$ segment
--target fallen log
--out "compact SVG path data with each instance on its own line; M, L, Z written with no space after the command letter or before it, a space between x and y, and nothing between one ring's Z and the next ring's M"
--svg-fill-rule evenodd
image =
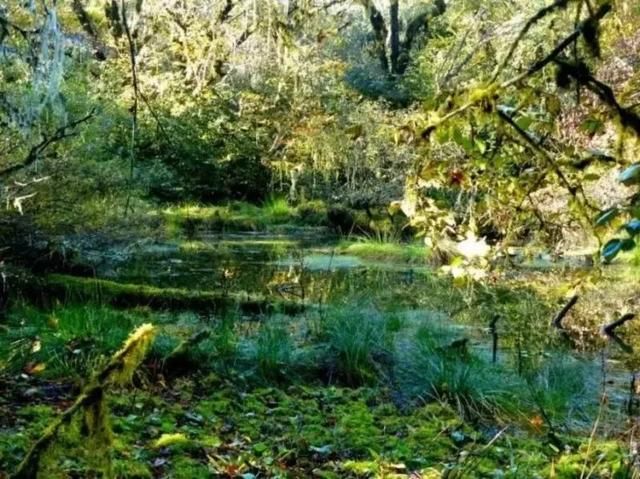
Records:
M163 288L140 284L121 283L109 280L58 274L51 274L44 277L35 279L23 287L21 293L38 304L49 305L54 300L73 302L78 301L84 302L91 301L108 303L116 307L128 308L138 306L147 306L154 309L210 311L223 311L236 308L247 314L262 314L276 311L288 314L298 314L306 308L302 303L283 300L273 300L260 296L243 293L224 293L196 289L192 290L177 288Z

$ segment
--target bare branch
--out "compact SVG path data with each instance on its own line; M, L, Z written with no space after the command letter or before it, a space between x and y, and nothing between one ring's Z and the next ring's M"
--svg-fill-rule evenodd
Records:
M548 6L541 9L529 19L521 30L500 64L496 68L492 77L491 82L495 82L500 74L502 72L513 56L520 42L532 27L538 22L557 9L566 8L569 0L556 0L555 2Z
M571 297L570 299L560 311L554 318L552 321L552 325L556 328L561 330L564 329L562 322L564 318L569 312L577 302L579 298L578 295Z

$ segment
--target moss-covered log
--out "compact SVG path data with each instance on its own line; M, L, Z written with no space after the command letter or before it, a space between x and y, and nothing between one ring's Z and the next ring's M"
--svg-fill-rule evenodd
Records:
M85 419L92 417L91 423L88 433L90 439L96 439L98 447L109 446L108 432L110 429L105 409L104 396L105 389L111 384L125 384L131 381L132 375L144 358L156 332L152 324L144 324L131 334L120 350L115 353L105 367L91 378L90 382L72 404L50 425L33 445L11 478L16 479L36 479L40 476L39 471L42 457L56 440L59 432L62 427L69 424L77 413L81 411L85 411Z
M27 286L23 291L27 296L38 303L50 303L52 299L71 301L90 301L105 302L117 307L149 306L156 309L216 311L238 308L245 313L256 314L279 311L289 314L299 313L305 308L301 303L281 300L273 300L253 295L239 293L223 294L219 292L176 288L161 288L149 285L120 283L108 280L56 274L51 274Z

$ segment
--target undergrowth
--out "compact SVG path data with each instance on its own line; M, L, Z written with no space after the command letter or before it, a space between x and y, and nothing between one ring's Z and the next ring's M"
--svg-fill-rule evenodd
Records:
M528 321L538 318L534 303L523 302L520 309L512 307L513 331L503 330L502 347L494 364L487 340L453 327L442 313L382 309L373 303L352 300L342 305L331 305L296 316L269 315L250 322L239 310L218 314L159 312L146 307L120 311L104 305L59 304L43 310L24 303L13 307L0 334L2 377L23 375L27 383L72 378L78 385L104 362L135 326L153 320L157 332L146 362L143 389L113 401L114 469L120 477L151 477L159 471L167 477L208 477L214 475L262 474L271 477L378 477L408 477L416 471L426 477L577 477L575 470L594 470L592 477L613 477L613 471L627 471L628 459L617 443L595 438L587 448L589 431L598 406L599 363L573 358L560 344L541 335L519 353L527 358L519 364L512 348ZM13 467L48 420L0 424L0 467ZM71 477L88 466L76 443L69 443L69 450L56 452L73 457L63 477ZM45 399L41 413L53 417ZM613 404L605 410L614 417ZM510 432L497 434L498 427Z
M162 211L166 230L169 236L173 237L184 235L189 238L195 236L198 231L262 231L271 226L293 225L306 226L321 226L326 225L326 208L324 203L317 201L305 203L297 206L291 206L284 198L272 197L260 206L243 202L231 202L225 205L209 205L187 204L169 207Z

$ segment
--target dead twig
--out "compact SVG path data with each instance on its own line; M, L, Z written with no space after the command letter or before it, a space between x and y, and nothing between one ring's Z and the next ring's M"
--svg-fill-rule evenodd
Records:
M564 326L563 326L562 322L564 318L578 301L579 297L578 295L574 295L564 306L554 318L551 323L556 329L560 330L564 330Z

